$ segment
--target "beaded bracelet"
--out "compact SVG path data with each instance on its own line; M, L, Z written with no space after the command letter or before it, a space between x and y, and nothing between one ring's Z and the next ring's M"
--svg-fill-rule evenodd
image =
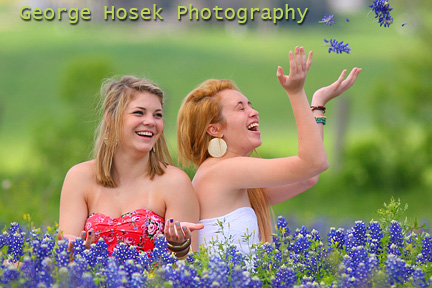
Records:
M318 110L323 111L324 114L326 111L326 107L324 106L310 106L311 110L311 111Z
M169 242L167 242L167 245L170 250L174 252L179 252L185 250L186 248L190 248L191 243L191 239L190 238L185 241L185 242L180 245L173 245Z
M316 116L315 119L316 123L323 123L321 124L326 125L326 116Z

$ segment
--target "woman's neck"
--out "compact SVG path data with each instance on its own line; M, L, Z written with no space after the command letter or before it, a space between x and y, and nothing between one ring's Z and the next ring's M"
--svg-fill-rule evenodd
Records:
M140 154L134 153L127 153L120 150L115 152L113 165L114 167L114 176L119 184L123 182L129 182L133 180L143 176L148 175L149 171L149 153L144 153Z

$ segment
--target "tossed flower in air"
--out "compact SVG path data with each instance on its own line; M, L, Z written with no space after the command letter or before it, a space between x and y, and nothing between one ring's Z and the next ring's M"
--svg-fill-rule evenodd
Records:
M331 40L324 39L324 42L329 44L325 44L324 46L329 46L329 48L328 52L331 53L332 51L337 53L337 54L345 52L345 53L350 54L351 50L351 47L347 46L350 44L346 43L346 44L343 43L344 41L339 42L335 39L329 39Z
M335 23L334 20L334 14L328 15L327 12L319 23L325 23L323 24L328 25L330 26L334 24Z
M380 26L388 27L393 23L393 19L390 14L390 12L394 9L390 7L389 2L388 0L374 0L373 4L369 6L375 13L375 17L378 21L380 24Z

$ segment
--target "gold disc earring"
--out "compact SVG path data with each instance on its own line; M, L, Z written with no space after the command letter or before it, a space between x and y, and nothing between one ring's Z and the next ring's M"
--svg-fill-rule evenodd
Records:
M227 145L225 141L221 138L213 138L209 143L208 150L209 154L213 157L218 158L222 157L226 154L227 150Z

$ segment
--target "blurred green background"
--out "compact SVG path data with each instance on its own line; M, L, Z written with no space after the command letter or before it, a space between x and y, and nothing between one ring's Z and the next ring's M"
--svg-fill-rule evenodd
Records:
M328 123L325 127L325 141L331 166L322 176L316 186L300 195L274 207L275 215L289 216L305 226L324 218L336 225L352 220L368 221L376 216L375 211L392 196L409 205L408 216L429 222L432 215L432 130L430 126L432 118L432 41L431 2L418 0L407 1L392 0L394 22L389 28L379 27L368 7L373 1L328 1L257 1L245 2L230 0L238 7L271 7L287 3L292 7L309 7L309 12L303 25L292 22L275 25L261 21L251 21L245 25L229 22L178 21L169 18L164 22L106 22L96 18L73 26L66 21L25 22L19 18L19 9L29 3L2 0L0 7L0 227L14 221L21 222L23 214L29 213L36 225L50 225L58 220L59 197L64 176L70 167L91 157L94 129L100 116L96 109L99 102L98 90L103 79L114 75L131 74L152 79L166 91L165 126L171 153L176 159L176 114L182 100L190 90L208 78L229 78L234 80L260 113L263 144L258 150L262 157L281 157L296 154L297 135L288 98L276 79L276 68L279 64L288 70L288 51L298 45L314 51L314 60L305 85L309 100L314 91L335 81L343 69L351 69L356 66L363 69L355 85L345 94L327 104ZM347 41L352 49L351 54L328 54L323 38ZM88 1L73 1L73 5L66 2L39 1L32 7L88 7ZM318 23L325 13L335 14L336 24L330 27ZM116 7L139 7L136 1L123 1ZM190 1L208 8L215 6L215 1L197 1ZM97 1L91 9L114 4L108 1Z

